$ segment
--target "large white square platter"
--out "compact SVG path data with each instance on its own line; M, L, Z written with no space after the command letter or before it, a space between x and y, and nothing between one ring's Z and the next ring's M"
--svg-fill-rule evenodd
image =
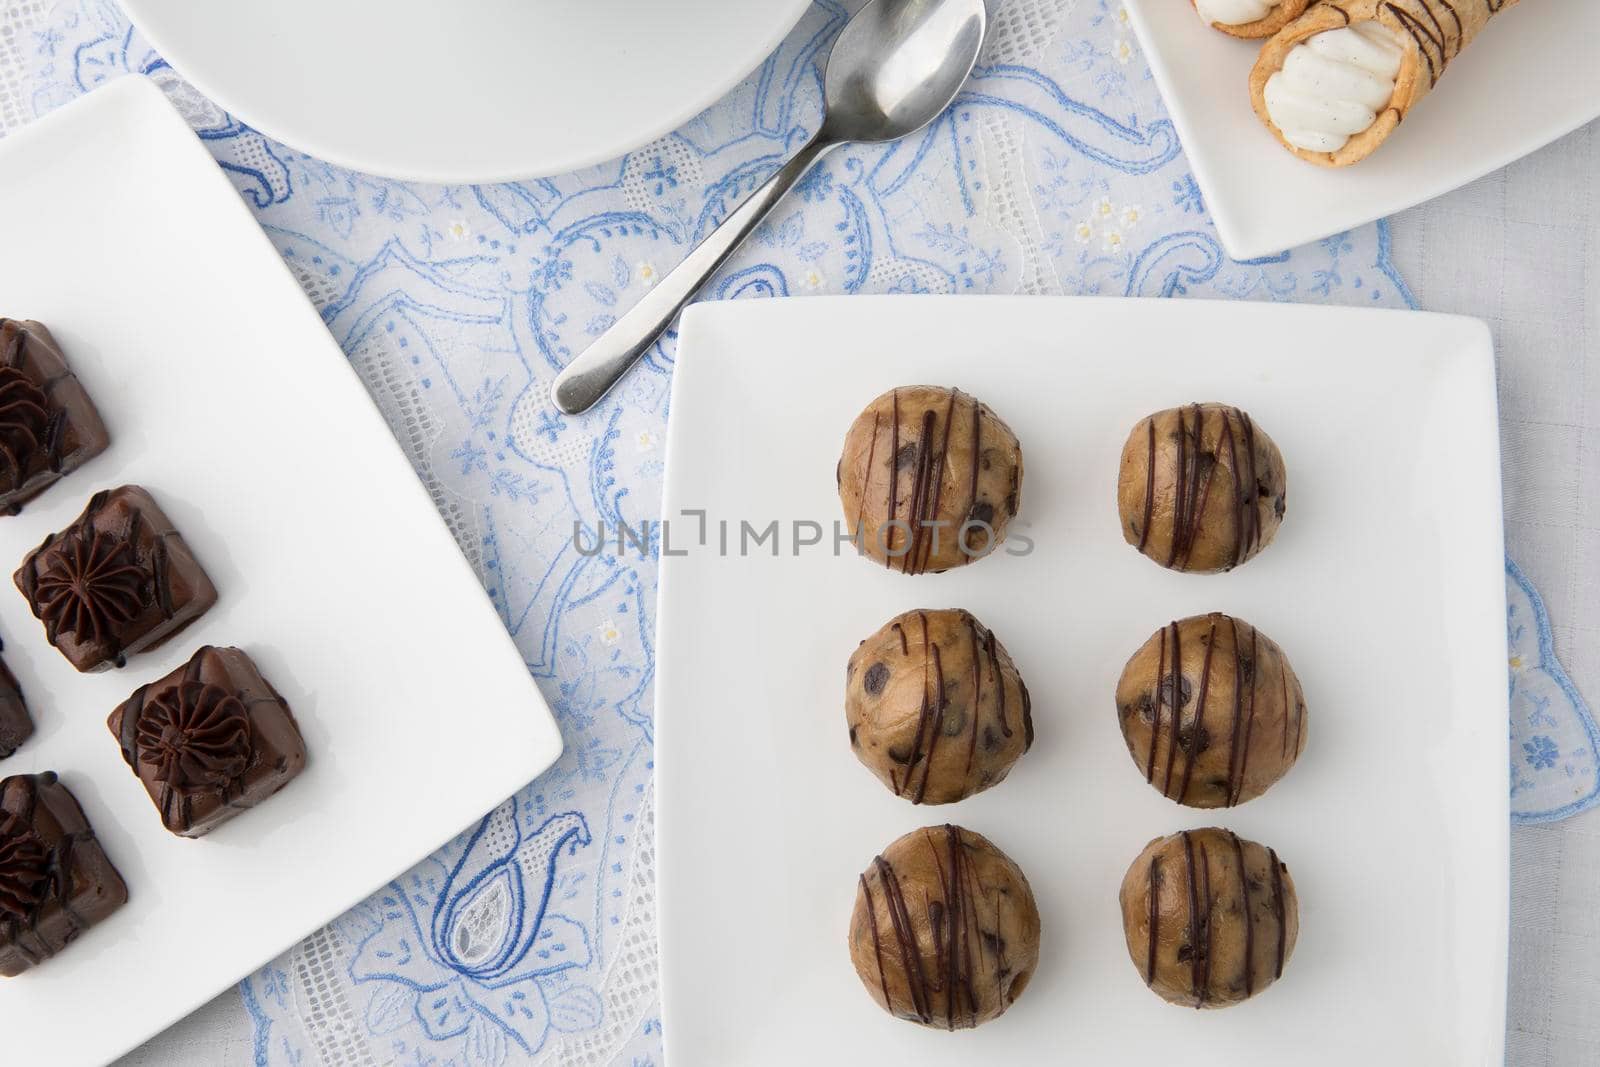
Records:
M0 984L0 1060L9 1063L81 1063L108 1059L158 1031L435 848L550 764L560 753L560 736L514 645L383 421L313 309L220 170L152 83L128 77L0 141L0 314L47 322L106 419L113 447L0 524L0 635L39 728L0 774L56 770L76 795L129 887L130 903L41 968ZM158 678L205 643L243 646L292 706L310 749L308 769L277 796L197 842L171 837L103 722L136 685ZM81 676L51 647L9 578L15 563L46 534L71 522L93 491L130 481L151 489L219 587L219 604L163 649L131 658L125 670Z
M664 518L705 508L711 548L696 547L697 518L677 518L662 571L657 692L660 907L668 1061L710 1067L840 1064L1114 1063L1498 1065L1502 1060L1508 890L1507 669L1497 426L1491 342L1480 322L1410 313L1176 301L882 297L698 305L685 319L675 378ZM1037 549L940 575L909 577L817 548L720 557L717 524L779 520L840 518L833 473L846 426L872 397L897 384L959 385L990 403L1019 434L1027 461L1021 518ZM890 1019L859 985L844 945L857 877L878 850L909 829L946 820L986 833L1030 875L1046 929L1040 971L1010 1013L985 1028L951 1035ZM1147 785L1127 754L1117 724L1112 691L1127 655L1166 621L1210 609L1235 613L1259 625L1288 650L1311 703L1306 756L1269 794L1230 812L1181 809ZM842 711L845 660L858 641L906 608L965 606L997 631L1033 690L1037 743L1002 785L956 806L918 809L891 794L854 761ZM1146 990L1124 947L1116 891L1128 863L1152 836L1216 823L1275 847L1292 869L1301 897L1301 937L1283 981L1239 1008L1203 1013L1171 1007ZM1119 452L1130 426L1150 410L1198 399L1240 404L1280 444L1289 469L1289 514L1275 543L1257 559L1222 577L1169 574L1122 543L1114 497Z
M1531 0L1495 17L1466 52L1452 61L1443 79L1374 155L1353 166L1332 171L1294 158L1257 119L1250 104L1248 77L1261 45L1228 37L1202 24L1189 0L1124 0L1225 248L1236 260L1265 256L1383 217L1443 194L1530 153L1600 115L1600 63L1594 62L1594 46L1600 39L1600 4L1592 0Z

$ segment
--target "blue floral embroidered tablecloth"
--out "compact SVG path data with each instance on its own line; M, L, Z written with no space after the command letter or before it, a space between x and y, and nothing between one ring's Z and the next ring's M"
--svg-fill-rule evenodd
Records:
M42 114L110 79L137 72L158 80L226 170L369 387L497 606L559 719L568 750L556 767L456 841L242 983L256 1063L655 1064L661 1059L654 934L651 700L656 559L574 550L573 524L631 524L656 517L675 337L669 335L606 404L584 419L558 415L545 400L554 373L600 333L813 130L820 112L820 60L855 4L819 0L778 51L734 92L675 133L609 164L553 178L494 186L423 187L333 168L245 127L187 85L106 0L12 0L10 18L30 31L1 37L0 129ZM921 135L899 144L842 151L811 175L713 284L707 299L757 299L818 293L1056 293L1329 302L1385 307L1416 306L1390 255L1390 230L1382 222L1266 259L1238 263L1224 254L1118 0L1012 0L995 4L993 33L973 80L952 110ZM1549 622L1533 585L1509 562L1513 807L1521 819L1555 819L1593 804L1598 788L1595 725L1553 654ZM523 892L469 896L485 863L514 853ZM471 908L447 946L429 934L436 916Z

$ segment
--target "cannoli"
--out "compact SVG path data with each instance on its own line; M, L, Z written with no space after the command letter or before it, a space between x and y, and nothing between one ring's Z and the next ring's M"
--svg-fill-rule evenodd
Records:
M1219 31L1239 38L1258 39L1270 37L1303 13L1313 0L1191 0L1202 20Z
M1519 0L1322 0L1266 42L1249 78L1252 103L1257 115L1288 149L1303 160L1329 167L1348 166L1366 157L1388 138L1415 104L1436 85L1450 61L1459 55L1495 14L1514 5Z

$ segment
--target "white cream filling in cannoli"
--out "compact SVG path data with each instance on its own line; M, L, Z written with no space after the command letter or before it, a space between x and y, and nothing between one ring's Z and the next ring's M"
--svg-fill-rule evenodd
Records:
M1254 22L1266 17L1277 4L1277 0L1196 0L1196 7L1200 16L1207 24L1240 25Z
M1398 35L1377 21L1367 21L1314 35L1290 50L1281 70L1273 74L1265 84L1264 97L1269 117L1290 145L1313 152L1337 152L1351 137L1369 128L1393 94L1404 51Z

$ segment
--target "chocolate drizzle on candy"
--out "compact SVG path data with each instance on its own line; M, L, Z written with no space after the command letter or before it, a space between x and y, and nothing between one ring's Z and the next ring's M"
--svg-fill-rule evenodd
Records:
M47 330L37 322L0 318L0 511L15 514L24 503L108 447L109 437L91 400L65 362L64 356Z
M139 688L109 716L108 726L118 740L125 760L144 784L167 829L182 836L198 837L271 795L299 773L306 760L303 741L289 709L241 650L204 646L183 666L156 682Z
M75 799L52 771L34 775L19 775L0 780L0 976L14 977L61 951L87 929L106 917L127 900L126 886L100 846Z
M55 951L39 936L37 925L44 904L53 896L63 899L71 895L70 879L28 824L37 802L37 784L32 777L20 776L5 781L20 785L25 798L20 817L7 812L0 816L0 905L0 942L9 942L25 955L30 965L39 963ZM69 906L63 906L71 937L84 926ZM26 942L27 935L32 935L36 947L29 948ZM71 843L69 838L63 845L70 851Z
M0 660L0 760L8 757L32 735L34 726L18 682L4 662Z
M176 529L148 492L135 485L97 492L74 524L48 538L25 559L14 580L43 624L47 638L80 672L125 665L126 656L161 645L214 604L217 592Z

